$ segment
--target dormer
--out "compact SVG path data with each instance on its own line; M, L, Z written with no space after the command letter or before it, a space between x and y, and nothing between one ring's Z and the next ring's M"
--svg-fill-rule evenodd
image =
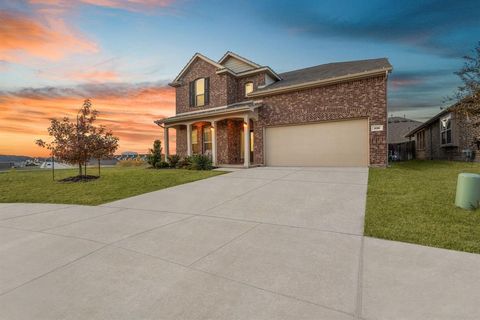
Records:
M228 51L219 61L219 64L231 70L235 73L241 73L247 71L253 70L261 67L261 66L232 52Z

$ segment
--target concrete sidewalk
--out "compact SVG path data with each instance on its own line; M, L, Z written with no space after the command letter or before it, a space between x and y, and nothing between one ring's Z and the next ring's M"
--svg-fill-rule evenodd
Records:
M255 168L231 173L94 207L38 204L0 204L0 312L2 319L315 319L477 319L480 312L480 255L471 254L363 237L363 226L368 170L361 168Z

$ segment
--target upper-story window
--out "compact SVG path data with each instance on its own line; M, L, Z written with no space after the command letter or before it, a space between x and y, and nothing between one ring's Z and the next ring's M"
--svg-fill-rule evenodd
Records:
M442 145L451 144L452 142L452 129L451 118L451 114L448 114L440 119L440 127L441 143Z
M200 78L190 82L189 94L190 96L190 107L199 107L207 105L209 102L209 78Z
M245 95L246 97L249 93L253 92L253 82L248 82L246 83L245 84Z

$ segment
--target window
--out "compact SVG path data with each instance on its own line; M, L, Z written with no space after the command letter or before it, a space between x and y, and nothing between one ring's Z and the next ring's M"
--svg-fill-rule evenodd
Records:
M253 92L253 82L249 82L245 83L245 96L250 93Z
M440 121L440 126L441 144L443 145L452 144L451 116L449 113L448 115L441 118Z
M192 130L191 134L192 152L193 154L197 154L200 152L199 147L198 140L198 136L197 131L198 131L197 127L193 127Z
M195 106L203 106L205 102L205 80L206 79L202 78L195 81Z
M416 135L417 150L424 150L425 148L425 131L423 130L419 132Z
M190 107L199 107L203 106L208 105L209 101L209 78L200 78L196 80L191 82L190 83L189 93L190 95Z
M203 129L203 154L210 155L212 154L212 127L210 126L204 126Z

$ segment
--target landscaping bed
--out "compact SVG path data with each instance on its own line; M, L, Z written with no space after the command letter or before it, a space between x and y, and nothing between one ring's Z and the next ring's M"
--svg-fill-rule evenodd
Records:
M218 175L224 173L219 171L202 171L175 169L162 170L148 169L144 167L137 167L127 168L116 167L112 168L102 168L100 178L91 180L86 183L63 183L58 181L78 174L77 169L55 170L56 181L52 181L52 170L22 171L11 170L0 174L0 202L55 203L91 205L97 205L141 194ZM93 167L91 171L96 172Z
M387 169L370 169L365 226L365 235L380 238L477 253L480 253L480 210L468 211L455 207L454 203L457 177L459 173L465 172L480 173L480 164L476 163L437 161L408 161L410 162L395 163Z

